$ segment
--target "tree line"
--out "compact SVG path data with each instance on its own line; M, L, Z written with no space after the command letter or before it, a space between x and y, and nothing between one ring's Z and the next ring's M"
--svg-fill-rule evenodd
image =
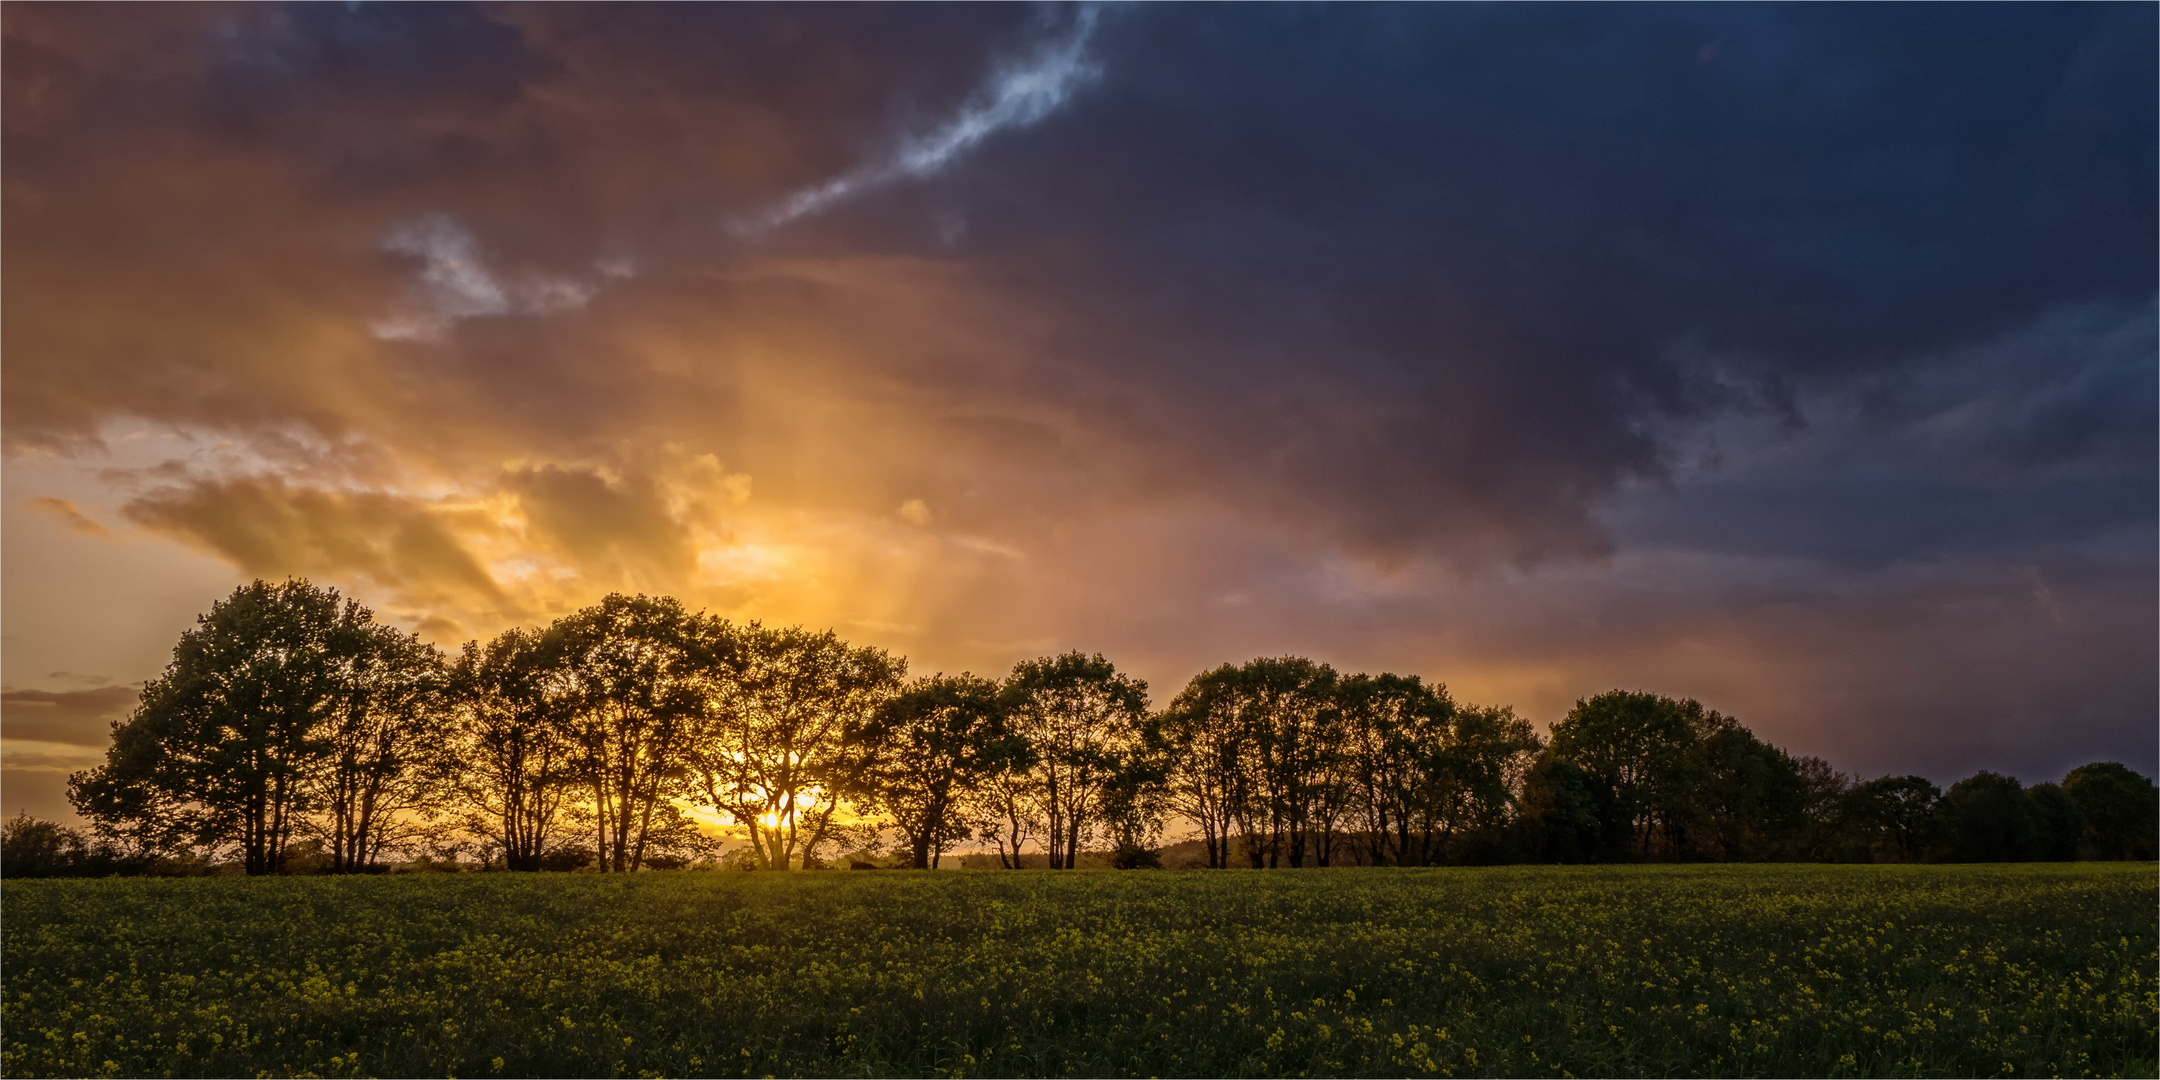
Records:
M1416 676L1346 674L1302 657L1262 658L1201 673L1157 711L1145 685L1100 656L1075 652L1020 662L1002 679L940 674L909 679L905 659L822 632L730 622L658 597L613 595L540 629L514 629L447 655L328 589L297 580L243 585L183 634L169 666L115 730L105 765L70 777L69 798L91 825L89 834L20 816L7 824L0 850L6 874L136 872L233 862L248 873L377 871L394 858L466 858L493 869L622 872L698 864L785 871L866 858L897 837L897 861L928 869L961 844L995 852L999 865L1075 868L1083 851L1109 852L1118 867L1160 865L1166 830L1190 830L1196 861L1212 868L1655 860L1885 861L2154 858L2160 789L2119 763L2087 764L2058 783L2031 786L1985 771L1943 790L1916 775L1857 781L1816 758L1796 758L1700 703L1617 689L1579 702L1545 739L1509 708L1466 705ZM737 828L745 843L725 852L704 825Z

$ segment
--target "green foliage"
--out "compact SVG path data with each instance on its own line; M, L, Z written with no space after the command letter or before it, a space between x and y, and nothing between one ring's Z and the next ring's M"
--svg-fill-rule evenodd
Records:
M2153 867L2090 863L2068 866L1675 866L1334 870L1324 873L982 873L511 875L0 882L6 990L0 997L0 1073L10 1076L531 1075L1278 1076L1811 1076L2154 1075L2158 1021Z
M2086 825L2084 850L2090 857L2106 859L2151 859L2160 853L2160 786L2116 762L2086 764L2072 771L2063 782L2062 788L2078 806Z
M2034 808L2016 779L1988 771L1982 771L1952 786L1935 809L1949 860L1964 862L2002 862L2031 858L2037 848L2038 824Z
M2042 783L2026 789L2025 794L2032 808L2035 827L2035 839L2028 857L2042 861L2072 861L2078 858L2080 844L2085 828L2083 814L2073 799L2058 784Z
M1941 789L1923 777L1909 775L1900 777L1881 777L1856 786L1848 802L1848 817L1854 828L1867 840L1872 856L1882 861L1911 862L1922 860L1935 847L1938 824L1935 810L1943 795Z

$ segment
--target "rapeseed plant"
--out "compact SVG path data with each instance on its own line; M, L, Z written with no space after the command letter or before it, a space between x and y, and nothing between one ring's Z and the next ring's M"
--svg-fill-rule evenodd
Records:
M2028 864L2016 866L1677 866L1151 873L473 875L383 878L33 880L2 882L7 918L0 926L0 1074L53 1075L526 1076L840 1075L2153 1075L2156 1036L2154 878L2149 866Z

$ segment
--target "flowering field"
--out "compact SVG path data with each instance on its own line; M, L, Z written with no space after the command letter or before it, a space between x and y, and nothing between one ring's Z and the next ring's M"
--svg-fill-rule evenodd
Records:
M2154 1075L2157 883L2151 863L1996 866L1710 866L1185 872L688 873L6 881L0 1020L5 1075L1144 1075Z

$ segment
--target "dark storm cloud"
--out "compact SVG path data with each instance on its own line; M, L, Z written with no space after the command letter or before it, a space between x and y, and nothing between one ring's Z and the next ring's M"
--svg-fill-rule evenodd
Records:
M2019 330L2067 304L2145 305L2153 295L2152 11L2143 8L1831 9L1534 8L1206 9L1134 14L1104 31L1102 81L1055 127L994 146L947 191L891 200L860 231L926 229L940 198L966 206L965 255L1013 259L1016 288L1085 299L1068 364L1127 381L1162 414L1104 420L1161 443L1192 485L1229 484L1242 503L1334 519L1346 542L1399 547L1496 539L1503 551L1598 543L1583 510L1622 479L1665 470L1669 428L1733 409L1776 409L1797 384L1823 394L1870 383L1932 354ZM2149 432L2149 396L2116 398L2117 421Z

